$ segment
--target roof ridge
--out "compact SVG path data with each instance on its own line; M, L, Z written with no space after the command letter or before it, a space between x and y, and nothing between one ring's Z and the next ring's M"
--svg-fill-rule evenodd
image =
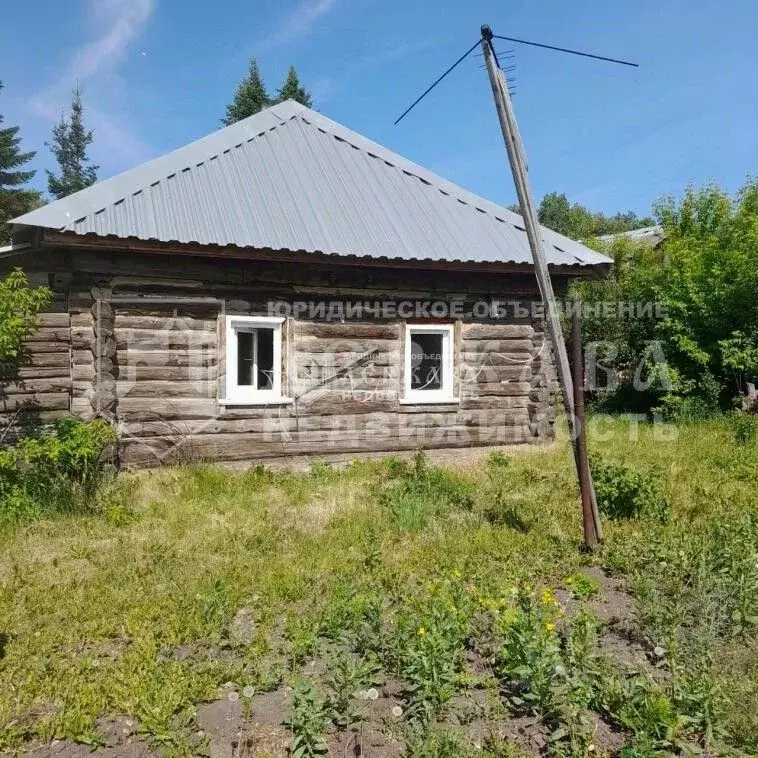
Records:
M460 201L485 212L492 213L498 220L515 225L516 220L523 224L523 218L518 214L452 182L407 158L337 122L316 111L302 106L302 110L294 115L309 124L309 117L314 116L313 121L319 121L329 126L329 131L334 135L339 132L338 138L347 142L354 147L370 154L376 153L376 157L434 187L443 194L453 196Z

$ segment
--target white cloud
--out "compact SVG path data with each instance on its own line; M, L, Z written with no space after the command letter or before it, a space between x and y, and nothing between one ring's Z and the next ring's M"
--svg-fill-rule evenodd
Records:
M123 83L117 75L118 68L130 46L148 21L154 9L155 0L89 0L87 11L88 26L94 30L94 38L78 47L61 67L55 78L30 98L28 107L37 115L50 120L57 120L70 102L71 92L78 82L85 92L85 104L87 123L95 132L94 152L107 156L115 155L117 162L116 168L124 168L133 162L141 162L153 151L130 132L123 112L113 106L114 93L123 88Z
M256 51L265 52L307 35L311 30L314 24L329 12L337 4L337 0L303 0L295 9L281 27L257 46Z

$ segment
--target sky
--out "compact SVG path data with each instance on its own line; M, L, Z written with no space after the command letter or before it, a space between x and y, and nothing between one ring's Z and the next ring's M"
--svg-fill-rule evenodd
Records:
M636 61L638 70L500 41L496 50L515 52L515 106L536 198L550 191L565 192L570 200L607 213L630 210L646 215L658 198L713 181L733 193L758 166L758 6L754 0L656 0L620 1L492 0L194 0L35 0L3 8L0 30L0 111L7 125L20 125L24 150L36 150L34 185L46 188L45 169L54 166L45 142L79 81L83 94L86 124L96 133L90 153L103 179L183 145L220 127L220 120L252 55L257 57L269 92L281 86L289 65L295 65L318 111L470 190L504 205L516 200L482 57L470 57L396 127L392 121L476 40L484 22L496 33Z

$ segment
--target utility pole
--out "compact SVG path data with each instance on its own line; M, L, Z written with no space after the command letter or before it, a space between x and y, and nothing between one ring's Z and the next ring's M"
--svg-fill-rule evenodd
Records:
M584 372L582 344L582 326L581 301L574 301L572 311L571 341L572 351L571 361L574 395L574 402L577 430L575 449L576 462L579 476L582 508L584 539L587 546L592 550L596 545L598 537L593 506L593 490L587 452L585 430L584 393Z
M570 435L583 501L589 504L592 515L589 535L585 529L585 540L587 547L594 548L602 533L591 474L585 458L581 461L578 437L580 430L575 413L574 387L551 279L549 273L540 227L528 179L528 172L525 155L504 74L495 61L492 45L493 33L485 24L481 29L481 43L507 153L533 258L540 293L545 307L548 332L552 345L567 414Z

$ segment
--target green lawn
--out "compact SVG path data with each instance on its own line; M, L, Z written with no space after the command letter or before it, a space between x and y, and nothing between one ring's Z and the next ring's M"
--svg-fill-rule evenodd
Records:
M493 734L481 744L489 756L527 753L651 755L670 748L758 751L758 452L755 443L739 444L727 419L680 427L676 440L658 439L652 426L641 425L634 435L623 418L602 424L603 439L592 438L590 448L608 461L656 472L670 507L667 520L654 512L626 520L605 520L606 541L598 555L582 553L578 497L569 446L497 456L457 469L439 469L422 460L357 462L342 470L318 466L303 475L257 468L241 473L201 466L122 475L104 495L98 513L23 523L0 531L0 752L58 738L98 745L104 741L97 719L105 713L131 718L144 741L170 755L205 754L209 747L195 715L201 704L239 693L244 723L254 723L261 692L290 692L292 729L303 755L316 754L326 731L331 749L362 721L387 735L386 754L457 756L475 750L472 724ZM402 710L383 720L354 694L372 687Z

